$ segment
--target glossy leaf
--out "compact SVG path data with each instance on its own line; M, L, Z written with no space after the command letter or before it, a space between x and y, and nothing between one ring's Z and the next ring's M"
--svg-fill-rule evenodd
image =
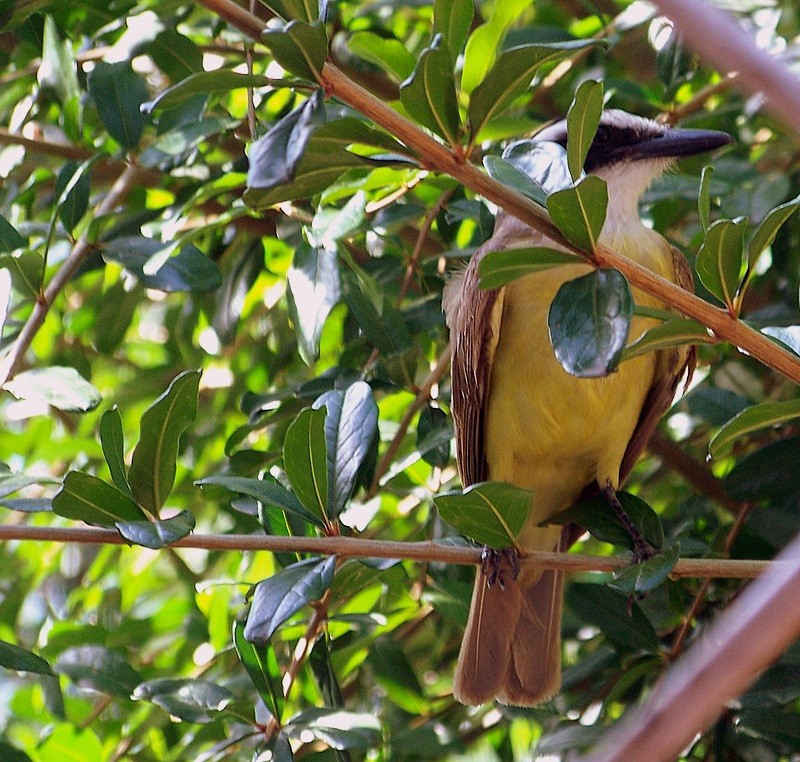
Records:
M473 0L434 0L433 7L433 33L441 35L451 53L456 56L461 52L468 35L475 11Z
M49 663L41 657L16 645L0 639L0 667L10 670L46 675L55 675Z
M286 431L283 451L284 469L294 492L305 507L326 522L331 518L327 514L329 486L328 479L327 454L325 429L326 425L326 411L307 408L298 415Z
M710 193L713 171L713 166L707 165L702 169L700 188L698 194L698 213L704 235L707 233L710 223Z
M52 500L53 512L63 517L82 521L89 524L103 526L114 526L117 521L135 521L147 518L139 506L124 492L92 475L76 471L70 471L65 478L62 487Z
M164 90L154 99L143 103L141 108L144 113L149 114L156 110L174 107L197 95L209 95L213 93L226 92L249 87L256 88L268 87L275 84L275 80L262 75L246 74L226 69L219 69L210 72L201 71L190 75Z
M567 154L569 170L573 181L577 181L582 174L584 162L590 148L599 124L603 108L603 83L595 80L585 80L579 86L567 114L567 129L568 133L567 148Z
M219 713L235 700L233 694L222 686L208 680L192 678L182 679L159 678L140 683L133 692L133 698L142 701L149 701L161 707L172 716L187 722L200 723L212 722Z
M556 191L569 188L573 185L569 171L566 150L560 144L549 141L539 141L526 139L513 142L505 148L502 155L503 159L532 180L534 184L542 189L540 193L542 200L535 199L545 207L547 196Z
M175 477L178 446L180 437L194 420L197 410L197 402L200 371L185 371L173 380L166 391L144 412L141 421L140 439L134 450L128 476L132 493L137 502L150 513L157 515L171 491Z
M244 634L244 624L236 620L233 625L233 641L237 654L260 697L275 718L280 719L283 712L284 698L280 685L281 673L273 650L270 645L264 646L255 645L246 640Z
M430 47L424 50L420 56L413 74L400 85L401 102L409 114L417 121L442 138L451 146L457 146L459 141L460 119L455 87L453 62L449 51L441 36L437 35L433 40Z
M780 228L800 205L800 194L798 196L772 209L758 226L748 245L748 257L751 267L755 262L756 258L760 255L762 251L772 244Z
M321 81L322 68L328 53L328 44L324 25L318 22L308 23L304 21L294 20L285 25L282 29L270 27L262 34L262 41L270 50L275 59L283 68L299 77L318 82Z
M114 485L126 495L131 496L130 487L128 483L124 458L125 450L123 426L121 416L117 407L113 406L102 415L99 426L100 442L106 462L109 468Z
M323 708L309 708L294 716L284 727L283 731L290 737L299 738L307 732L335 749L344 750L363 750L381 747L383 741L379 720L371 714L359 713Z
M606 183L597 176L588 175L571 187L551 193L547 200L547 208L553 222L570 242L587 251L592 251L596 245L604 224L608 202L608 194Z
M510 484L497 482L485 482L470 486L462 492L443 493L434 498L434 503L442 518L463 534L480 543L493 548L504 548L514 545L530 511L531 501L535 499L535 495L529 491Z
M698 252L696 263L696 270L701 281L708 290L730 308L732 309L742 273L742 260L744 245L744 235L746 228L746 219L741 217L734 220L718 220L709 227L704 240Z
M678 346L702 343L714 343L715 339L710 335L707 328L699 322L689 318L676 317L651 328L630 345L626 347L622 359L629 360L647 353Z
M738 439L759 430L784 424L794 420L800 417L800 399L792 399L778 402L768 402L752 406L744 410L729 421L714 435L709 444L709 453L712 458L719 458L726 455L733 443Z
M55 671L68 676L74 683L124 699L129 699L141 679L139 673L126 660L123 655L100 645L84 645L66 649L58 657L55 664Z
M656 554L650 558L640 563L632 564L617 571L614 575L614 582L610 584L612 588L626 595L638 596L645 595L651 592L668 578L678 560L679 554L679 546L675 545L667 550Z
M84 167L80 167L74 162L68 162L63 165L56 179L55 188L55 196L61 200L58 209L58 217L68 232L72 232L87 211L90 191L90 178ZM72 186L67 190L68 184Z
M259 646L267 646L270 639L278 627L308 604L321 598L332 582L335 568L335 555L324 560L310 559L299 562L260 582L256 586L244 631L244 640Z
M398 81L403 81L412 74L416 64L416 60L401 41L393 38L386 38L369 31L358 31L351 36L348 41L348 46L353 53L367 61L380 67Z
M578 377L593 378L605 376L617 367L627 342L634 305L629 285L623 275L615 269L599 268L585 275L563 284L555 296L548 315L550 338L556 357L567 372Z
M0 215L0 252L4 253L13 251L17 249L22 248L26 245L26 241L8 221L4 217ZM0 258L0 267L4 267L3 261L12 258Z
M327 392L316 400L314 408L320 409L324 406L327 412L325 419L325 433L328 476L327 477L328 488L326 512L329 518L336 518L344 508L353 491L357 474L378 433L378 409L370 385L359 380L344 391L334 390Z
M485 167L490 177L510 187L541 205L546 206L548 194L542 187L522 171L504 159L496 156L486 156L483 161Z
M260 479L242 477L230 475L213 475L194 482L199 486L219 486L234 492L253 498L268 507L276 507L282 510L290 512L308 522L320 527L325 526L320 518L303 506L294 494L276 482L268 480L271 476Z
M480 288L487 289L499 288L514 280L529 274L569 264L580 264L584 261L574 255L546 247L533 247L528 248L493 251L486 254L479 264Z
M121 535L132 543L153 549L159 549L165 547L186 536L192 532L195 526L195 517L188 511L184 510L172 517L151 521L147 520L116 522L116 526Z
M146 83L140 76L133 71L129 62L107 63L103 61L98 61L88 76L88 90L96 106L101 120L108 133L125 149L132 150L136 148L140 140L147 118L139 109L147 101L148 95Z
M67 412L89 412L100 404L102 397L97 389L73 368L55 366L47 368L37 368L19 373L2 387L19 399L41 402Z
M591 40L578 40L553 43L545 43L513 47L503 52L483 79L471 93L468 114L471 135L475 138L489 121L504 110L528 89L535 74L544 64L558 60L578 50L599 42Z
M174 82L178 82L195 74L203 71L203 50L186 36L171 28L166 28L159 32L152 41L146 44L145 49L156 65Z

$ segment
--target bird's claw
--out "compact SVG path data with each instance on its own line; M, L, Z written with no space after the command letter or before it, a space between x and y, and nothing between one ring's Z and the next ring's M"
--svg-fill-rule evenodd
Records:
M505 590L505 578L510 574L511 580L516 579L519 573L519 552L514 548L495 549L484 546L481 556L481 571L486 580L487 588L497 584L501 590Z

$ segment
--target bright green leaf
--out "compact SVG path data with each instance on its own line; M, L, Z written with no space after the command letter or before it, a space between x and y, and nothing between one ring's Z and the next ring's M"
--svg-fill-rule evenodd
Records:
M800 399L792 399L778 402L768 402L752 406L744 410L729 421L714 435L709 444L709 455L714 458L720 458L727 454L732 444L738 439L759 430L784 424L794 420L800 417Z
M551 193L547 200L547 208L553 222L570 242L587 251L592 251L596 245L604 224L608 202L608 190L605 182L597 176L588 175L571 187Z
M457 57L460 53L466 40L475 12L473 0L434 0L433 7L433 35L441 34L449 50Z
M744 239L747 223L745 218L741 217L734 220L718 220L709 227L704 240L698 252L696 263L696 270L703 285L715 296L732 309L742 273L742 258L744 246Z
M124 456L125 452L123 426L118 407L114 406L103 414L100 421L99 428L100 439L103 453L111 474L112 480L117 488L124 493L131 496L130 487L128 483Z
M416 64L416 60L401 41L394 38L386 38L369 31L360 31L353 34L348 41L348 46L353 53L367 61L380 67L398 81L403 81L412 74Z
M54 497L52 503L54 513L63 517L82 521L89 524L103 526L114 526L117 521L135 521L147 518L139 506L124 492L92 475L76 471L70 471L65 478L62 487Z
M67 412L88 412L97 407L103 399L99 391L73 368L55 366L47 368L37 368L19 373L2 387L19 399L41 402Z
M514 280L529 274L569 264L579 264L584 261L574 255L546 247L534 247L528 248L493 251L486 254L479 264L480 288L487 289L499 288Z
M284 469L294 492L306 508L326 521L330 518L327 514L329 483L328 479L325 428L326 411L307 408L301 412L288 428L285 436L283 452Z

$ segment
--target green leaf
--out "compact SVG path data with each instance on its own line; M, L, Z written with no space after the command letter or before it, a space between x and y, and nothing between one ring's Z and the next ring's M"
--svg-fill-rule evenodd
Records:
M259 189L268 189L290 182L295 176L296 170L309 140L314 131L325 122L325 112L321 91L315 91L302 105L276 123L265 135L254 142L249 152L248 187Z
M318 527L323 527L324 523L318 516L306 509L294 494L276 482L270 481L271 477L260 479L223 475L213 475L199 480L194 483L199 486L219 486L234 492L249 496L268 507L276 507L282 510L287 511Z
M0 252L10 252L22 248L26 246L26 241L8 221L0 214ZM4 261L12 258L9 257L0 258L0 267L5 267Z
M401 646L393 637L386 635L377 638L371 646L366 660L375 676L376 681L386 692L388 699L409 713L418 714L424 711L427 701L422 687L413 668Z
M42 59L37 75L41 88L51 88L56 94L63 107L64 128L67 135L71 140L78 141L82 138L83 121L82 116L81 92L77 74L77 65L70 40L61 41L55 23L49 14L44 18Z
M128 476L133 496L140 505L154 515L158 514L172 488L175 476L178 446L180 437L194 420L196 415L200 371L186 371L175 378L166 390L143 414L140 427L140 438L134 450Z
M113 526L119 521L135 521L147 518L138 505L124 492L92 475L76 471L70 471L66 476L60 490L53 498L52 504L53 512L66 518L83 521L88 524L103 526Z
M325 523L330 519L327 513L329 485L328 481L325 427L326 411L307 408L298 415L286 431L283 450L284 469L294 492L305 507L313 513L321 517Z
M342 208L328 207L319 209L312 220L312 230L315 240L325 248L334 249L337 241L347 236L357 229L364 221L366 217L366 194L362 191L357 191Z
M95 690L127 700L141 681L141 676L125 659L121 654L99 645L85 645L66 649L60 653L55 665L55 671L66 675L76 684L90 687Z
M28 298L37 298L42 283L43 265L43 260L40 254L30 251L23 251L15 255L7 254L0 256L0 269L4 269L9 271L14 289L20 294ZM0 240L4 241L9 245L16 242L4 231L2 223L0 223ZM19 238L25 246L25 241Z
M55 674L47 661L41 657L16 645L0 639L0 666L5 669L53 676Z
M99 426L99 431L102 450L111 474L112 480L117 488L128 496L132 495L128 482L124 457L124 437L122 419L116 404L102 415Z
M490 155L484 158L483 163L490 177L519 192L542 206L546 206L548 194L542 187L521 170L502 158Z
M459 144L460 119L456 93L452 58L441 36L437 35L419 57L413 74L400 85L401 102L408 113L418 122L444 139L453 148Z
M540 189L541 203L545 207L547 197L553 192L572 187L573 183L569 171L566 150L560 144L550 141L539 141L527 139L516 141L505 148L502 155L503 159L529 178Z
M203 50L188 38L169 27L159 32L153 40L146 44L144 49L158 67L174 82L178 82L195 74L203 71Z
M173 516L166 519L151 521L146 519L135 521L116 522L116 526L120 534L131 543L152 549L159 549L167 546L186 536L192 532L196 523L193 514L186 509Z
M600 122L603 106L603 98L604 94L602 81L586 80L579 85L567 115L567 129L568 133L567 148L568 165L572 179L575 183L582 173L585 160Z
M610 586L617 591L627 595L638 596L647 594L663 583L669 576L678 560L680 547L676 545L671 548L659 553L640 563L630 565L614 573L614 581Z
M433 35L440 34L446 43L448 48L457 57L461 52L468 35L475 11L473 0L434 0L433 9Z
M702 324L690 318L675 317L648 330L634 342L625 348L622 360L629 360L647 353L683 345L691 345L701 343L714 343L715 339L710 335L707 328Z
M133 699L151 702L159 706L171 715L186 722L199 723L207 723L215 721L218 717L218 713L224 711L234 700L234 695L224 687L208 680L160 678L140 683L132 692Z
M748 245L748 258L751 268L755 263L757 258L763 250L772 244L780 228L800 205L800 194L798 196L776 207L770 211L757 228Z
M132 150L137 147L147 119L140 109L149 97L145 80L133 71L129 62L107 63L103 61L97 61L88 76L88 91L97 108L100 119L108 133L125 149Z
M270 50L276 61L286 70L304 79L321 82L323 64L328 54L328 43L324 25L320 22L308 23L304 21L291 21L282 28L271 27L262 34L262 41Z
M530 512L531 502L535 499L535 495L529 491L510 484L497 482L485 482L470 486L462 492L453 492L441 494L434 498L434 503L442 518L461 533L480 543L493 548L504 548L515 544L517 538Z
M628 653L633 651L658 652L659 644L657 635L652 625L637 603L630 598L602 585L572 582L567 588L565 595L565 605L584 622L600 629L616 650L622 653Z
M718 220L709 227L697 255L696 268L700 280L709 291L732 310L742 273L742 261L744 246L744 236L748 221L743 217L732 219Z
M19 399L41 402L67 412L88 412L97 407L103 399L99 391L72 367L52 366L54 367L33 369L18 374L2 387Z
M710 223L710 190L714 168L707 164L703 169L701 175L701 181L698 196L698 213L704 235L707 233Z
M597 378L607 375L617 367L627 342L634 305L629 285L623 275L613 268L599 268L583 276L565 283L559 289L548 312L548 325L551 341L556 357L567 372L580 378Z
M398 81L403 81L412 74L417 61L400 40L381 36L369 31L360 31L353 34L348 41L348 46L352 53L367 61L380 67Z
M294 564L269 578L259 582L256 586L244 631L244 637L248 642L261 646L267 646L271 637L277 628L306 605L321 598L330 586L334 575L336 556L331 556L324 560L309 559Z
M547 208L553 222L570 242L587 251L592 251L596 245L604 224L608 200L606 182L594 175L589 175L576 183L574 187L556 191L550 194L547 200Z
M322 708L311 708L303 711L296 715L282 729L288 736L299 739L306 733L310 732L313 736L335 749L342 750L364 750L382 747L383 740L379 721L374 715Z
M56 198L61 199L58 208L58 217L68 232L72 232L87 211L90 192L90 178L86 167L80 167L76 162L70 161L63 165L57 176L54 190ZM69 184L73 186L64 194Z
M574 524L582 527L598 540L617 546L633 550L632 538L606 499L602 497L596 497L579 501L550 519L551 523L563 525ZM655 548L661 548L664 542L664 534L660 519L653 509L642 499L628 492L618 492L617 497L633 525L646 540Z
M165 109L174 107L197 95L202 95L206 96L212 93L227 92L244 88L259 88L272 86L276 84L275 80L262 75L246 74L227 69L219 69L210 72L201 71L190 75L161 92L155 99L143 103L141 108L144 113L149 114L158 109Z
M244 637L244 623L236 620L233 625L233 641L237 654L257 692L274 717L280 720L283 712L284 698L283 693L280 687L281 674L274 651L270 645L261 646L250 643Z
M141 285L126 283L122 279L116 283L103 294L95 323L95 334L94 345L100 353L110 355L121 346L143 297L144 290Z
M327 482L329 486L326 513L329 518L336 518L344 508L354 489L357 473L378 433L378 408L369 384L358 380L344 391L332 390L319 397L313 407L319 409L324 406L327 412L325 419L325 433L328 470Z
M727 454L735 440L751 433L766 428L781 425L800 417L800 399L791 399L778 402L769 402L755 405L744 410L725 424L712 438L709 444L709 455L713 458L720 458Z
M285 20L298 19L311 22L319 18L321 4L320 0L262 0L263 4L272 10Z
M546 247L530 247L532 248L512 249L489 252L483 257L478 267L480 279L480 289L492 289L499 288L514 280L529 274L564 265L584 262L574 255Z
M450 447L453 431L447 415L442 409L428 404L421 410L417 426L416 450L420 453L424 461L430 465L439 468L444 468L450 461Z

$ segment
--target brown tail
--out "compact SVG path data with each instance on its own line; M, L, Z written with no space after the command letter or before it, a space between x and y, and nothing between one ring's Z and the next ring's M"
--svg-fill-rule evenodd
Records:
M526 583L522 574L517 580L506 579L502 590L498 584L487 588L485 574L479 569L476 579L468 622L454 679L454 697L463 704L476 705L495 699L502 703L519 706L533 706L546 700L559 690L561 679L561 627L564 575L562 571L546 570L532 583Z

